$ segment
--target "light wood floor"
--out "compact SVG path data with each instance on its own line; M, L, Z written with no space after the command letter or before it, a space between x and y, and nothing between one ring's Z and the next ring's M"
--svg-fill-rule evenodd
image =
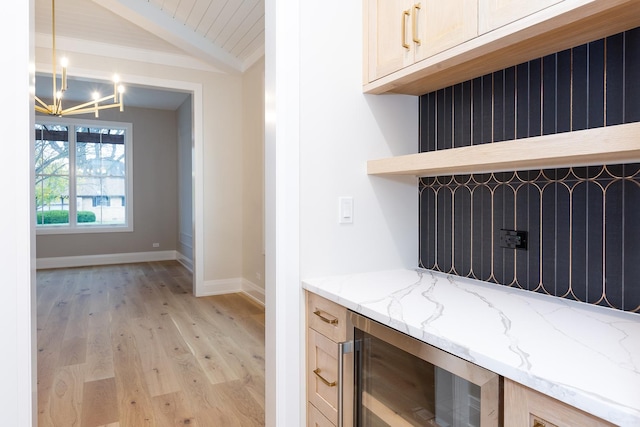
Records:
M223 426L264 426L264 308L242 294L197 298L191 296L191 274L176 262L148 263L39 271L37 275L38 379L38 427L70 427Z

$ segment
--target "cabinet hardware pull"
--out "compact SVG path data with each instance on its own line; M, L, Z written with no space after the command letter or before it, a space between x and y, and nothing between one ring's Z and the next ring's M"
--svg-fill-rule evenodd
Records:
M417 37L417 20L418 12L421 8L421 3L416 3L418 4L414 4L413 8L412 33L413 42L419 45L421 44L421 40Z
M327 323L331 325L337 325L338 323L338 318L335 318L335 317L331 319L322 315L323 312L320 310L315 310L317 311L312 312L322 320Z
M410 17L410 10L404 10L402 16L402 38L401 36L402 41L402 45L405 49L409 50L410 48L409 44L406 41L406 20L409 15Z
M539 420L540 419L534 418L534 422L533 427L546 427L546 424Z
M318 369L313 370L313 372L323 383L329 387L334 387L337 385L337 381L334 381L330 382L326 379L319 373L321 372L320 368L316 368Z

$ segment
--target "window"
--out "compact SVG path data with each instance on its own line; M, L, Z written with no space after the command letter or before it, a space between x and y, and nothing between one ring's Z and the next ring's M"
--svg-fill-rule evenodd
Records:
M61 118L55 119L36 117L35 134L35 184L36 206L36 229L38 234L47 234L116 231L133 231L131 201L132 196L131 169L132 164L131 143L132 125L128 123L116 123L96 121L84 122Z

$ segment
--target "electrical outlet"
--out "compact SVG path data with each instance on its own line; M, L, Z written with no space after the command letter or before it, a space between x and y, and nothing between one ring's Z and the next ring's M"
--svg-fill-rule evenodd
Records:
M258 272L256 272L256 279L258 280L262 280L262 274Z
M152 246L154 248L159 248L160 246L160 244L158 243L153 243Z
M527 238L528 233L525 231L510 230L502 229L500 231L500 247L510 249L518 249L527 250Z

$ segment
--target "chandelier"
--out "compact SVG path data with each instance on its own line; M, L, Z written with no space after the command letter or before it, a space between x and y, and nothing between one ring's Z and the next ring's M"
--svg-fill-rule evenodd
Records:
M99 111L105 109L118 108L123 111L124 86L119 83L119 77L114 74L113 81L113 94L104 97L98 92L93 93L92 100L81 104L66 108L63 108L62 103L64 94L67 89L67 72L68 62L67 58L62 58L60 62L62 69L62 73L59 87L58 82L56 56L55 15L55 0L52 1L52 104L45 104L39 97L35 96L36 103L35 108L37 112L60 117L67 115L72 115L94 113L95 117L99 117Z

